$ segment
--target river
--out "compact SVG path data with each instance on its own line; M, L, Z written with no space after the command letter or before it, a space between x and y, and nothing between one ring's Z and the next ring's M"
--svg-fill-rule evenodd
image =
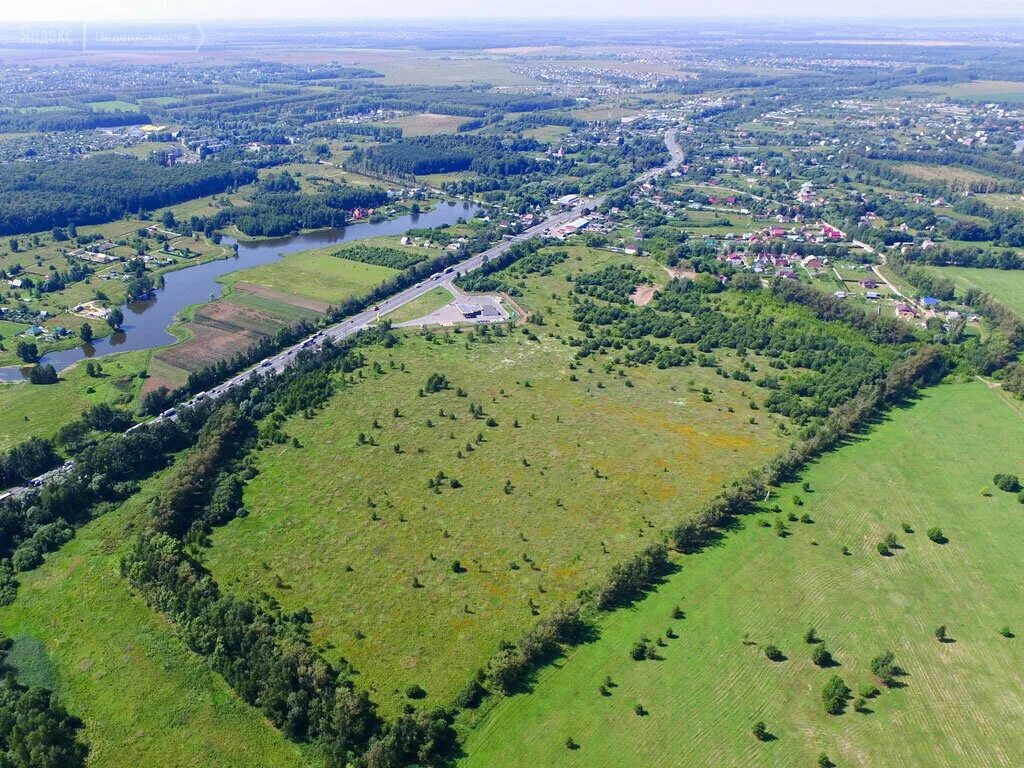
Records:
M216 298L221 295L222 287L217 278L235 271L275 261L286 254L379 236L400 235L412 228L427 228L456 223L459 218L470 218L478 207L468 202L443 202L429 212L408 215L380 222L363 222L340 229L321 230L285 237L242 243L226 236L222 240L222 244L238 246L237 256L179 269L165 274L163 288L157 291L155 297L144 301L131 301L121 307L125 319L122 331L97 340L92 344L49 353L42 358L43 363L51 364L60 371L81 360L120 352L150 349L170 344L177 340L167 330L179 312L187 306ZM27 367L0 367L0 381L16 381L27 376Z

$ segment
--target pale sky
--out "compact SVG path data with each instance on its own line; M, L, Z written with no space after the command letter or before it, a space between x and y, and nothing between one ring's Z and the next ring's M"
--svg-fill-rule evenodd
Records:
M152 20L199 21L217 19L330 19L334 20L378 18L564 18L568 19L658 17L807 19L812 18L968 18L991 17L1024 19L1024 0L807 0L599 0L488 0L456 3L449 0L389 0L382 2L343 0L33 0L29 2L1 0L0 22L49 21Z

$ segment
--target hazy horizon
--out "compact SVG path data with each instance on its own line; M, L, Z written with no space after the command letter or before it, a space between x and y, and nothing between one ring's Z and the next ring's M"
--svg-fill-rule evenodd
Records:
M159 0L141 0L129 4L116 0L102 0L84 7L81 0L42 0L6 8L4 23L105 22L268 21L292 20L296 22L322 21L339 22L462 20L619 20L759 20L787 23L846 20L871 21L1024 20L1020 0L982 0L968 4L943 0L862 0L854 5L823 5L812 0L781 0L770 7L756 0L738 0L728 5L662 0L647 0L626 4L613 0L590 0L586 3L553 5L545 0L498 0L483 6L464 4L425 5L413 0L397 0L374 7L374 15L367 15L364 5L354 3L341 5L325 0L299 0L285 4L274 0L250 0L244 3L233 0L181 0L172 5Z

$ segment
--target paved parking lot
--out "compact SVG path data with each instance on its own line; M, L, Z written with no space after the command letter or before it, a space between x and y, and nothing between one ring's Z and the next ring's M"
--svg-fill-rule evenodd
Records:
M509 314L500 297L488 295L469 295L460 293L459 297L443 307L421 318L399 324L395 327L421 327L430 325L451 326L457 324L476 324L504 322L509 319Z

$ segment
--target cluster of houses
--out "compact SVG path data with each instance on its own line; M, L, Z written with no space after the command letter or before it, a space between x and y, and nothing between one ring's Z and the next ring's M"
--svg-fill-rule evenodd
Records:
M101 241L84 247L73 249L66 254L70 256L94 263L105 264L123 260L118 256L110 252L117 247L117 244L109 241Z
M762 252L751 255L733 251L719 256L717 260L728 264L737 269L750 269L757 274L772 274L785 279L798 280L796 268L803 268L809 271L820 269L828 263L828 259L812 255L802 256L796 253L788 254L778 254Z

